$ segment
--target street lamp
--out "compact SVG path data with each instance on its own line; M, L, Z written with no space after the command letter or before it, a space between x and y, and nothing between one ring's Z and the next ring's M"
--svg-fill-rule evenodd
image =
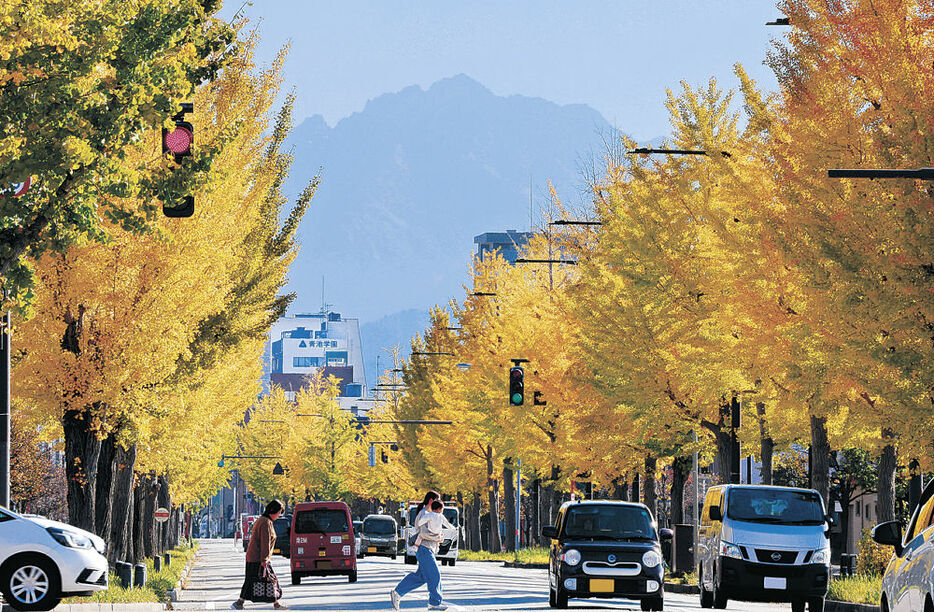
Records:
M494 292L474 292L469 295L481 297L495 296L498 294Z
M560 264L577 265L578 262L574 260L558 259L539 259L517 258L514 263L547 263L551 264L556 263Z
M770 22L766 22L766 26L790 26L789 17L781 17L775 19L775 21Z
M432 356L441 355L454 356L454 354L449 352L437 351L412 351L411 354L412 355Z
M626 152L629 154L639 154L644 155L655 154L678 155L701 155L708 156L709 152L705 150L691 150L673 149L651 148L646 148L642 147ZM722 156L727 158L732 157L732 154L726 151L718 151Z
M921 180L934 180L934 168L927 167L916 169L829 169L827 172L828 178L866 178L870 179L883 178L905 178Z
M549 221L549 225L574 226L578 225L583 226L596 226L603 225L603 223L599 221L573 220L569 220L564 219L550 222Z

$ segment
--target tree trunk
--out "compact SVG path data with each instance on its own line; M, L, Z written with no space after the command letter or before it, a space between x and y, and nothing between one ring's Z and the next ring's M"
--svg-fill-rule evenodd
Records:
M143 558L152 558L156 553L156 548L158 540L156 536L154 514L158 484L155 478L151 476L147 476L143 482L144 489L143 514Z
M644 491L644 504L648 507L653 518L658 522L658 511L655 474L657 467L657 458L652 455L647 455L644 461L645 476Z
M894 431L883 427L882 434L882 439L886 444L883 449L878 464L878 479L877 494L878 498L877 523L895 520L895 475L897 460Z
M148 477L139 474L136 479L136 484L134 490L134 504L132 562L137 563L146 557L145 537L146 525L146 502L148 495L149 486Z
M671 502L670 519L671 525L684 524L684 516L683 512L684 504L684 489L687 478L692 469L692 457L679 456L674 458L672 466L672 485L670 498Z
M516 493L515 484L513 480L514 476L511 463L511 458L505 458L502 475L504 499L504 512L505 540L504 544L507 551L511 552L516 550L516 540L515 536L516 530L515 510L516 504Z
M541 507L540 503L541 493L541 481L537 476L532 483L530 498L530 511L529 524L530 534L528 541L530 546L538 542L541 535L541 529L543 525L541 521Z
M112 503L112 513L110 543L108 547L108 558L111 564L125 559L129 540L128 534L132 534L132 509L134 470L137 449L135 445L126 450L118 444L115 454L114 493Z
M756 405L757 416L760 433L760 444L761 474L763 485L772 485L772 466L773 460L774 442L769 432L766 416L765 405L763 402L757 402Z
M633 477L631 488L630 500L637 503L641 502L640 487L640 476L637 472Z
M830 450L826 427L826 417L817 417L812 414L810 418L811 432L811 486L819 492L825 504L829 502L829 470Z
M67 498L70 524L90 532L95 532L96 504L96 483L101 444L94 432L89 430L90 408L82 412L66 411L63 417L63 426L65 441L66 476L68 483Z
M112 513L114 498L116 459L116 448L115 435L111 433L101 441L96 483L95 506L95 532L106 541L108 549L112 546L111 533Z
M621 501L629 501L629 493L628 474L624 474L613 479L614 491L614 498Z
M496 553L502 552L502 544L500 535L499 524L498 482L494 477L493 455L491 446L487 446L486 450L487 472L488 501L489 507L490 526L489 543L490 551Z
M480 524L480 516L482 509L482 493L478 491L474 493L471 505L473 510L470 517L471 521L469 525L471 536L471 551L480 551L482 547Z

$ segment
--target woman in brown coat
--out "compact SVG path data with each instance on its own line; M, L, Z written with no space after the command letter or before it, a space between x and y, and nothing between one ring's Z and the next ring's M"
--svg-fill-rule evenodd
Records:
M250 540L246 553L246 566L244 583L241 589L240 597L232 605L232 609L243 609L245 600L253 600L253 585L257 582L263 582L263 575L271 575L272 579L276 583L275 592L280 593L277 579L272 569L271 560L275 544L276 536L274 522L281 514L283 510L283 504L278 500L273 500L267 504L263 514L253 523ZM284 609L288 607L279 602L277 598L274 602L275 609Z

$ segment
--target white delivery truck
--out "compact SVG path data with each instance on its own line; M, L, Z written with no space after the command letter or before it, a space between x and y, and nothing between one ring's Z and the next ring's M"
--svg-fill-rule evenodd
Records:
M436 557L443 565L454 566L458 557L459 545L463 531L460 512L456 502L445 502L443 514L446 519L456 529L442 529L442 539ZM415 520L419 502L412 501L409 505L404 528L405 564L416 564L416 547L408 542L415 534Z

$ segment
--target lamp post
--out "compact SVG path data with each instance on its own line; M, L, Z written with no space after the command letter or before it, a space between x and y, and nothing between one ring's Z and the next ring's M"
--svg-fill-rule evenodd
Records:
M629 154L636 154L645 155L654 154L677 155L696 155L709 156L710 152L703 150L668 149L660 148L650 148L640 147L627 152ZM722 157L728 158L732 157L732 154L726 151L718 151Z
M866 178L871 179L904 178L922 180L934 180L934 168L928 167L916 169L828 169L827 174L828 178Z
M0 332L0 506L10 508L10 484L11 436L10 423L11 413L10 390L10 366L12 333L10 312L8 311L3 314Z

